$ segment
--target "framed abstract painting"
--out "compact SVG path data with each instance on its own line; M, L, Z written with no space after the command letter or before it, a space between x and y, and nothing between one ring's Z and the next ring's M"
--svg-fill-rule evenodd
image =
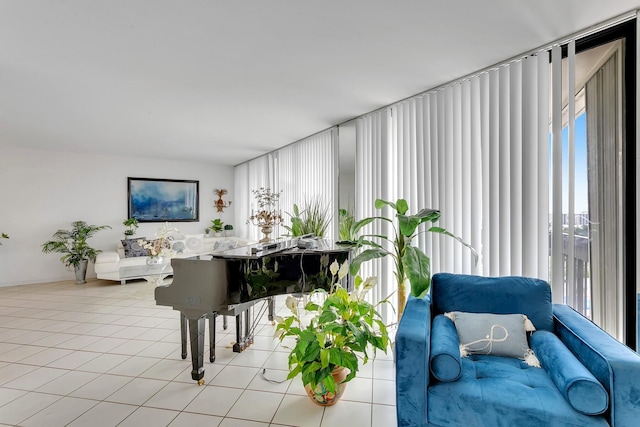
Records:
M199 221L199 181L191 180L158 179L146 178L134 178L128 177L128 218L135 218L140 222L194 222Z

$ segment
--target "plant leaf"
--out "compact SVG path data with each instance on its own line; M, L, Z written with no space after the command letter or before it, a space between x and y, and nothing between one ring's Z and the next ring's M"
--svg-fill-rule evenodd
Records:
M399 215L397 215L399 224L400 232L403 236L408 237L412 236L416 229L419 224L420 226L420 219L414 216Z
M368 249L362 252L355 257L353 259L350 266L350 273L353 275L357 274L362 263L373 259L381 258L391 253L382 248L375 248L373 249Z
M474 257L474 263L477 264L479 256L477 252L471 245L452 233L445 229L441 227L432 226L427 231L436 233L446 235L453 238L465 246L470 249Z
M370 218L365 218L361 220L357 221L352 225L352 230L351 228L352 235L355 235L360 229L374 221L375 217L368 217Z
M417 297L429 290L431 282L430 260L428 256L423 253L419 248L411 246L407 246L402 261L404 265L404 269L410 282L412 295Z
M391 207L395 210L397 211L398 210L396 205L394 203L380 199L376 199L374 203L375 208L377 209L381 209L386 205L387 205Z
M408 205L407 201L404 199L398 199L396 203L396 209L399 215L405 215L409 208Z

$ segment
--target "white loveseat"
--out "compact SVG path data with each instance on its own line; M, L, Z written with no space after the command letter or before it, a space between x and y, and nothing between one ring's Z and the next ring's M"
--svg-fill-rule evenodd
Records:
M188 258L208 254L255 243L254 241L238 237L210 237L201 234L199 235L191 235L177 236L170 240L172 248L172 254L171 258ZM125 280L120 276L120 269L123 267L146 265L148 256L134 256L126 257L124 246L120 240L115 251L105 251L98 254L95 263L95 269L98 279L121 281L124 285ZM170 257L164 257L166 263L170 263Z

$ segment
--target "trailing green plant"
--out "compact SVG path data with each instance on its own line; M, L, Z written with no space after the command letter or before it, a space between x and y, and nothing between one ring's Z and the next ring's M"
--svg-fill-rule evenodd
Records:
M319 384L323 384L327 391L334 393L337 388L331 372L337 367L348 368L349 372L343 383L354 379L359 369L360 361L364 364L368 362L371 350L375 354L377 350L387 351L389 340L387 329L377 309L380 305L388 303L386 299L374 305L365 300L366 293L377 285L377 277L370 277L364 280L359 276L354 277L354 291L348 292L339 282L348 274L349 268L348 260L341 265L335 260L330 266L332 280L329 293L322 289L315 290L312 294L321 294L324 302L320 305L310 300L303 309L315 316L304 326L298 310L298 300L291 296L287 297L286 305L293 315L283 318L277 317L276 335L281 342L287 337L295 337L295 345L291 350L289 356L289 379L301 374L303 384L308 385L313 389Z
M352 241L358 239L352 232L355 219L353 212L351 208L345 209L340 207L339 212L339 239L342 241Z
M413 215L407 214L409 208L406 199L399 199L394 203L380 199L375 200L375 209L381 209L388 205L396 212L395 217L398 223L392 218L380 216L366 218L355 222L352 227L351 232L353 236L357 236L359 231L365 226L376 220L381 220L389 223L393 230L393 236L377 235L371 234L362 236L347 242L358 247L369 246L370 248L362 251L355 256L351 265L351 273L354 274L359 270L361 263L374 259L391 256L395 266L394 274L397 282L398 296L397 310L399 319L402 315L406 301L406 285L408 280L411 296L422 297L428 293L431 283L431 273L430 258L419 248L412 245L413 239L419 234L417 230L420 225L426 223L435 223L440 217L440 211L431 209L422 209ZM424 231L448 236L453 238L471 250L476 262L478 255L474 248L457 236L441 227L431 226ZM383 240L389 242L393 249L389 250L382 245Z
M211 220L212 225L208 228L217 233L224 231L224 224L221 219L218 218L218 219Z
M139 226L138 221L136 218L130 217L132 218L128 218L123 221L123 225L127 227L127 229L123 233L127 236L131 236L135 235L136 231L137 230Z
M51 253L55 252L65 254L60 258L66 267L74 266L74 269L78 267L82 261L87 260L94 262L97 255L102 251L92 248L87 244L87 240L101 230L112 228L106 225L100 226L90 225L83 221L73 221L71 230L58 230L53 235L53 240L46 241L42 246L42 253Z
M302 211L297 204L293 204L293 213L287 213L291 218L291 225L284 225L282 226L289 231L288 235L295 237L312 234L318 237L323 237L327 229L331 219L329 212L329 205L324 204L320 198L310 201L305 201Z
M9 237L6 233L2 233L0 236L0 238L5 239L9 239ZM2 245L1 241L0 244L1 245Z

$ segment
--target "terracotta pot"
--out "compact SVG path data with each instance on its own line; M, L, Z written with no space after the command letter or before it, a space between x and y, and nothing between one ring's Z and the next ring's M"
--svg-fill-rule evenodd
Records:
M331 372L336 385L336 392L334 393L328 392L323 384L318 384L314 390L307 384L304 385L307 394L314 403L320 406L332 406L340 399L346 387L346 383L342 383L346 377L348 373L347 369L343 367L337 367Z

